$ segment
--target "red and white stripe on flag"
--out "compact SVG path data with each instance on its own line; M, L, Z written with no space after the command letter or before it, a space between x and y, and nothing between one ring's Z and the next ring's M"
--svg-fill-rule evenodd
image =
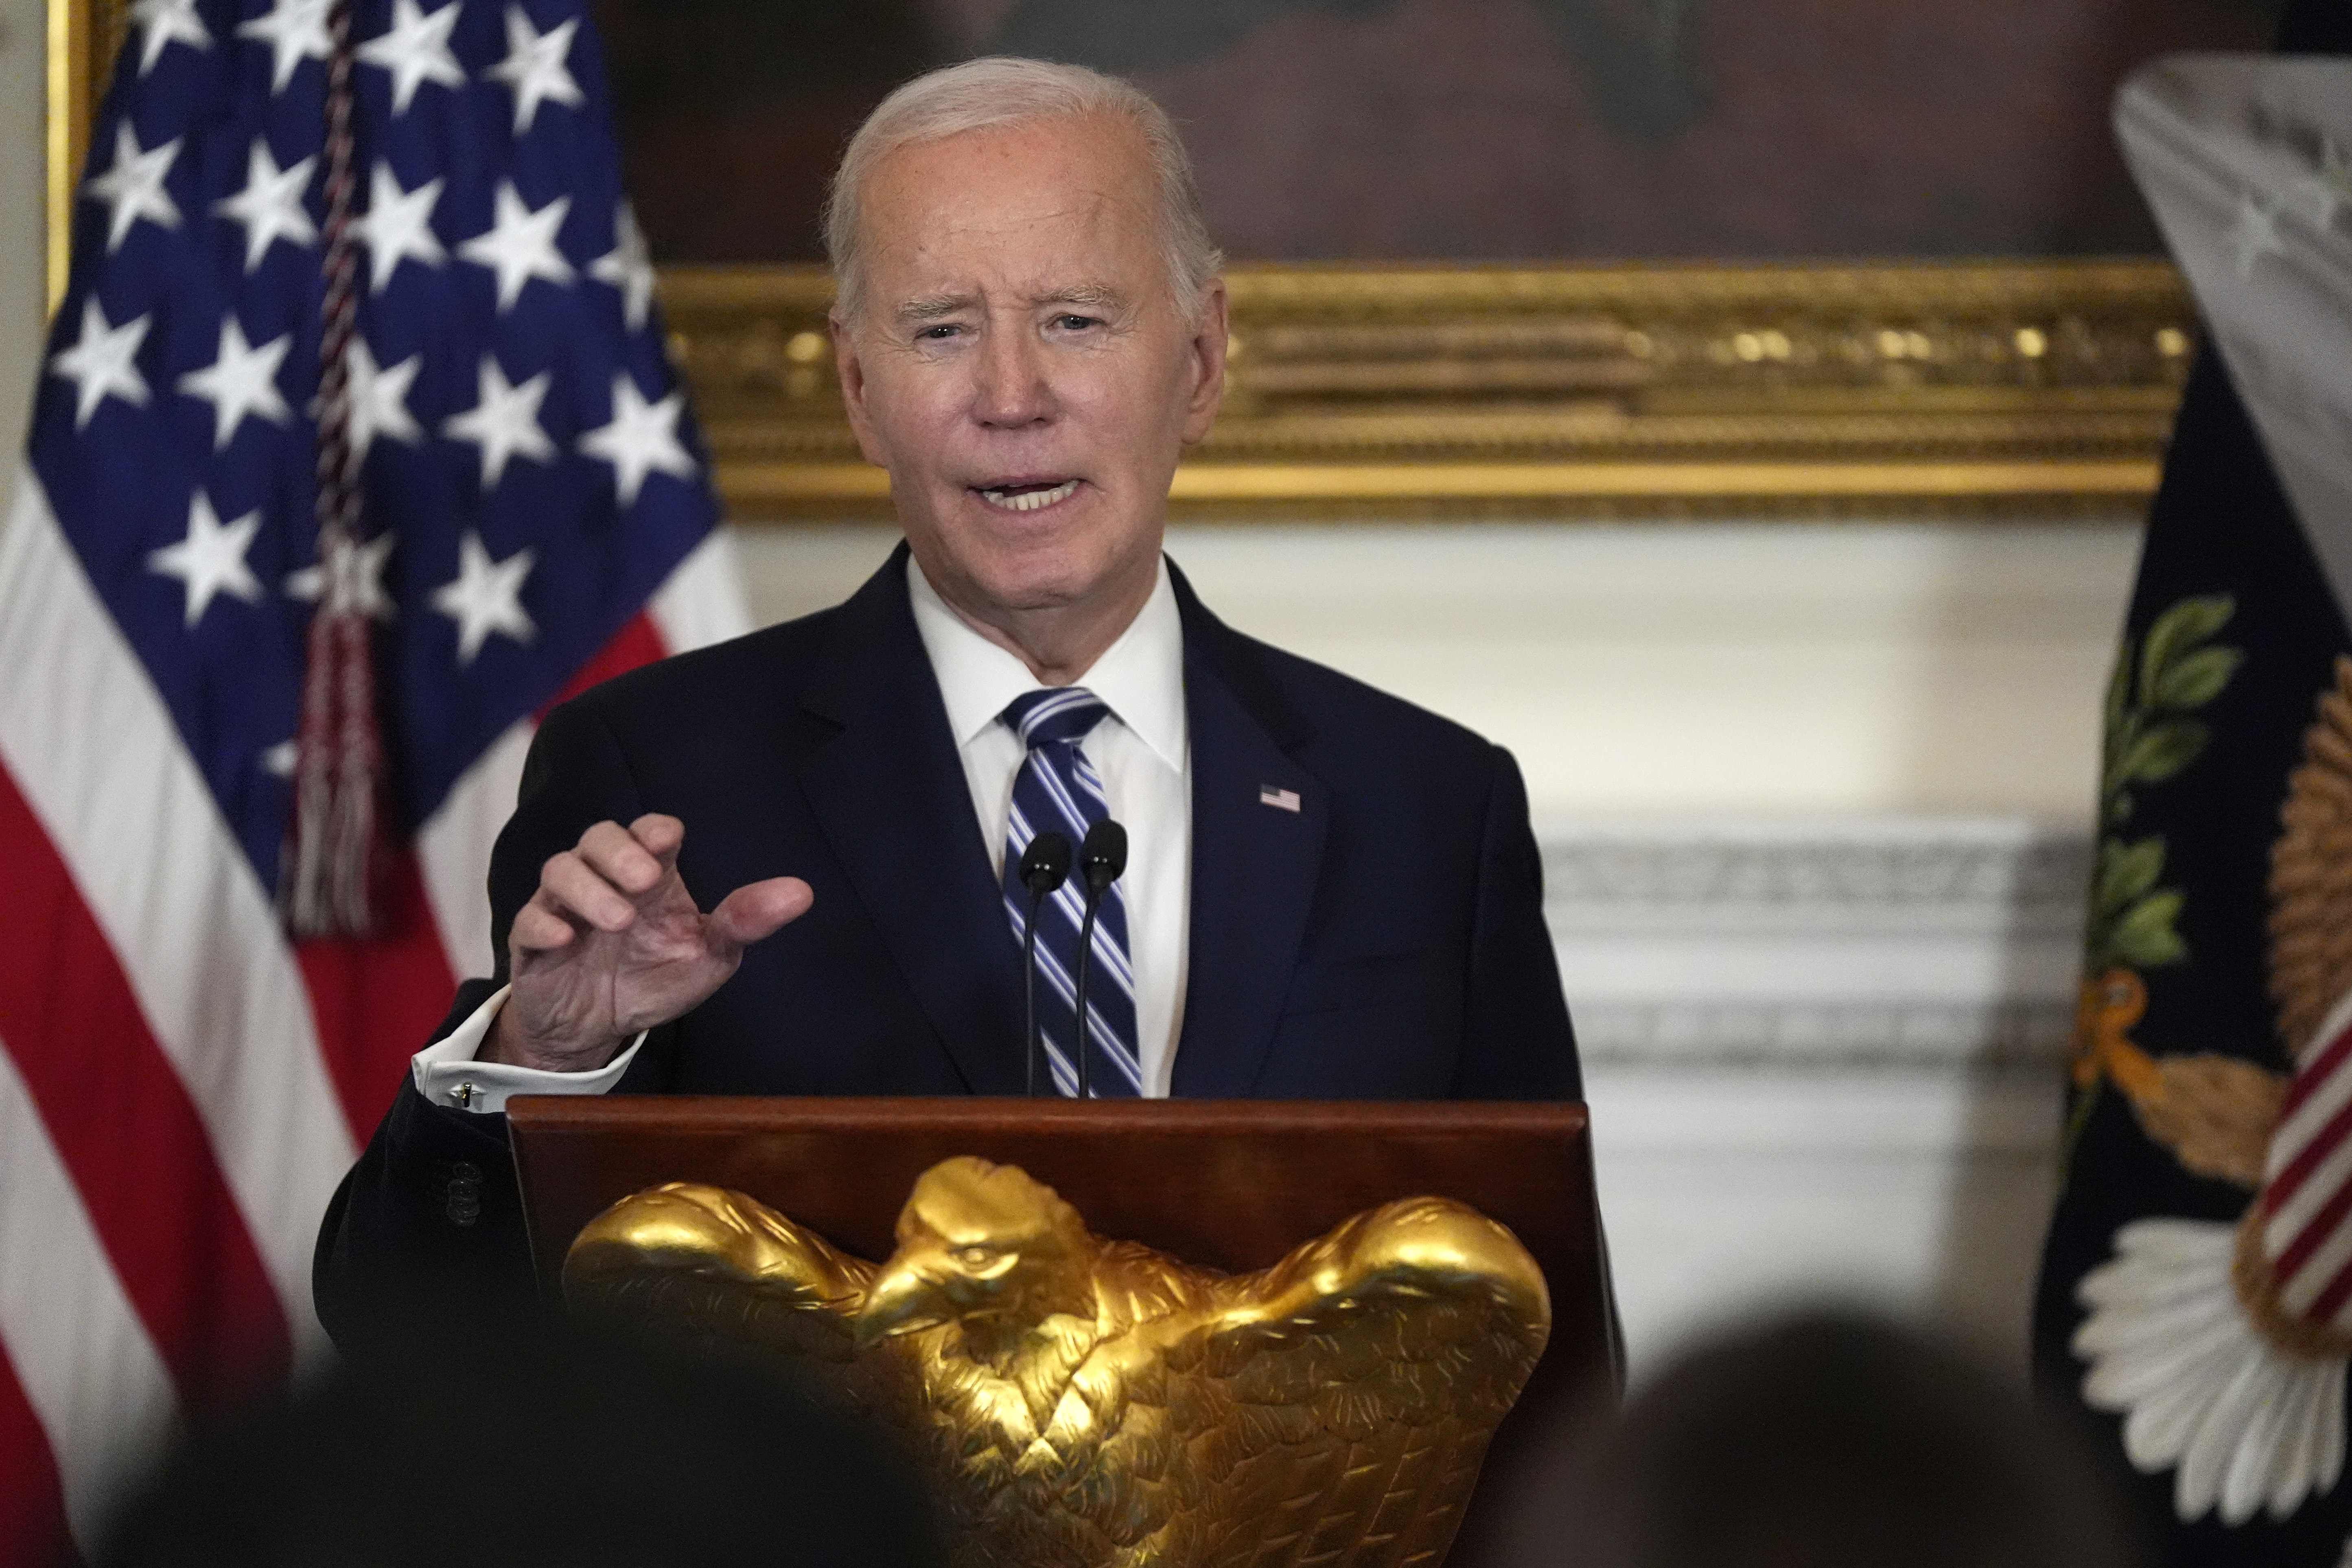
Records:
M0 1568L47 1568L62 1522L87 1546L116 1488L166 1436L178 1413L282 1371L323 1346L309 1299L310 1258L322 1208L445 1007L457 975L484 972L491 955L483 889L490 844L513 801L530 725L520 723L485 752L422 829L397 870L393 934L379 941L291 943L149 679L63 536L38 479L23 470L0 546ZM659 656L746 629L727 534L711 533L574 681L575 689Z
M2352 1334L2352 994L2338 1002L2295 1066L2268 1150L2261 1203L2263 1245L2281 1308L2298 1320Z

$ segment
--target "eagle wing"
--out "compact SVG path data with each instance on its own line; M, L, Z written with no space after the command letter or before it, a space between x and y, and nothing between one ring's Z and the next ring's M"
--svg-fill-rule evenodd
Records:
M1549 1337L1549 1302L1540 1269L1507 1229L1457 1203L1417 1197L1360 1215L1260 1274L1224 1283L1231 1299L1202 1329L1171 1342L1165 1357L1171 1434L1184 1446L1202 1517L1176 1532L1204 1546L1195 1561L1256 1566L1341 1563L1360 1568L1433 1561L1450 1544L1493 1429L1514 1402Z
M742 1194L699 1184L672 1183L643 1191L613 1205L582 1230L568 1253L562 1272L564 1295L571 1305L652 1323L696 1346L772 1364L859 1412L904 1428L911 1426L921 1404L915 1371L898 1341L859 1347L854 1326L877 1266L840 1252L817 1235Z
M2352 986L2352 659L2337 658L2332 686L2319 696L2315 718L2305 733L2302 763L2291 773L2281 815L2283 832L2273 845L2269 881L2270 991L2279 1008L2279 1027L2292 1055L2299 1060L2315 1042L2322 1022Z

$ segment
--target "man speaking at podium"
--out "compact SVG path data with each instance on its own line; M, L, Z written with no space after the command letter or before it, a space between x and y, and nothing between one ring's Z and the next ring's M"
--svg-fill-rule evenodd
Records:
M907 542L849 601L831 610L623 676L552 711L539 732L489 875L501 973L468 984L328 1214L317 1261L320 1315L341 1340L383 1285L437 1277L520 1283L529 1268L501 1110L511 1094L611 1091L792 1095L1023 1095L1030 1087L1022 936L1034 904L1019 876L1032 835L1057 829L1074 846L1105 816L1125 825L1132 853L1095 911L1084 1063L1070 994L1083 894L1075 877L1038 911L1036 1017L1054 1088L1096 1093L1264 1098L1573 1099L1580 1093L1575 1051L1540 904L1539 868L1520 778L1508 754L1460 727L1224 627L1161 554L1169 488L1181 449L1206 436L1223 389L1227 302L1184 151L1162 111L1129 85L1073 67L985 58L919 78L885 100L848 145L825 220L838 296L832 322L845 400L865 455L887 470Z

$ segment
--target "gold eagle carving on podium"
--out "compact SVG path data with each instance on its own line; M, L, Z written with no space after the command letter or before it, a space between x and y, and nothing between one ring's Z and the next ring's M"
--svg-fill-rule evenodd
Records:
M572 1302L664 1319L692 1340L797 1363L859 1409L905 1432L936 1487L957 1563L973 1568L1206 1568L1229 1564L1430 1568L1446 1553L1494 1428L1510 1407L1546 1343L1551 1313L1540 1268L1507 1230L1458 1203L1410 1197L1354 1216L1258 1273L1232 1277L1090 1233L1073 1206L1016 1167L958 1157L924 1173L898 1219L896 1253L880 1267L851 1257L751 1198L716 1187L675 1183L625 1198L583 1229L563 1268Z

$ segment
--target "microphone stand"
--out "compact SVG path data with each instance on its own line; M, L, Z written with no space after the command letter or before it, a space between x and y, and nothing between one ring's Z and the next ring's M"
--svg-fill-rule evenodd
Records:
M1091 940L1102 895L1124 870L1128 848L1126 830L1118 821L1105 816L1091 825L1080 847L1077 862L1087 889L1074 986L1077 1052L1077 1099L1090 1099L1089 1069L1091 1054L1087 994L1091 954Z
M1017 878L1031 895L1023 940L1026 1028L1025 1039L1026 1092L1029 1098L1037 1098L1043 1047L1035 1004L1036 966L1035 962L1036 923L1044 900L1062 886L1069 872L1071 855L1068 840L1059 832L1049 831L1034 837L1022 858Z

